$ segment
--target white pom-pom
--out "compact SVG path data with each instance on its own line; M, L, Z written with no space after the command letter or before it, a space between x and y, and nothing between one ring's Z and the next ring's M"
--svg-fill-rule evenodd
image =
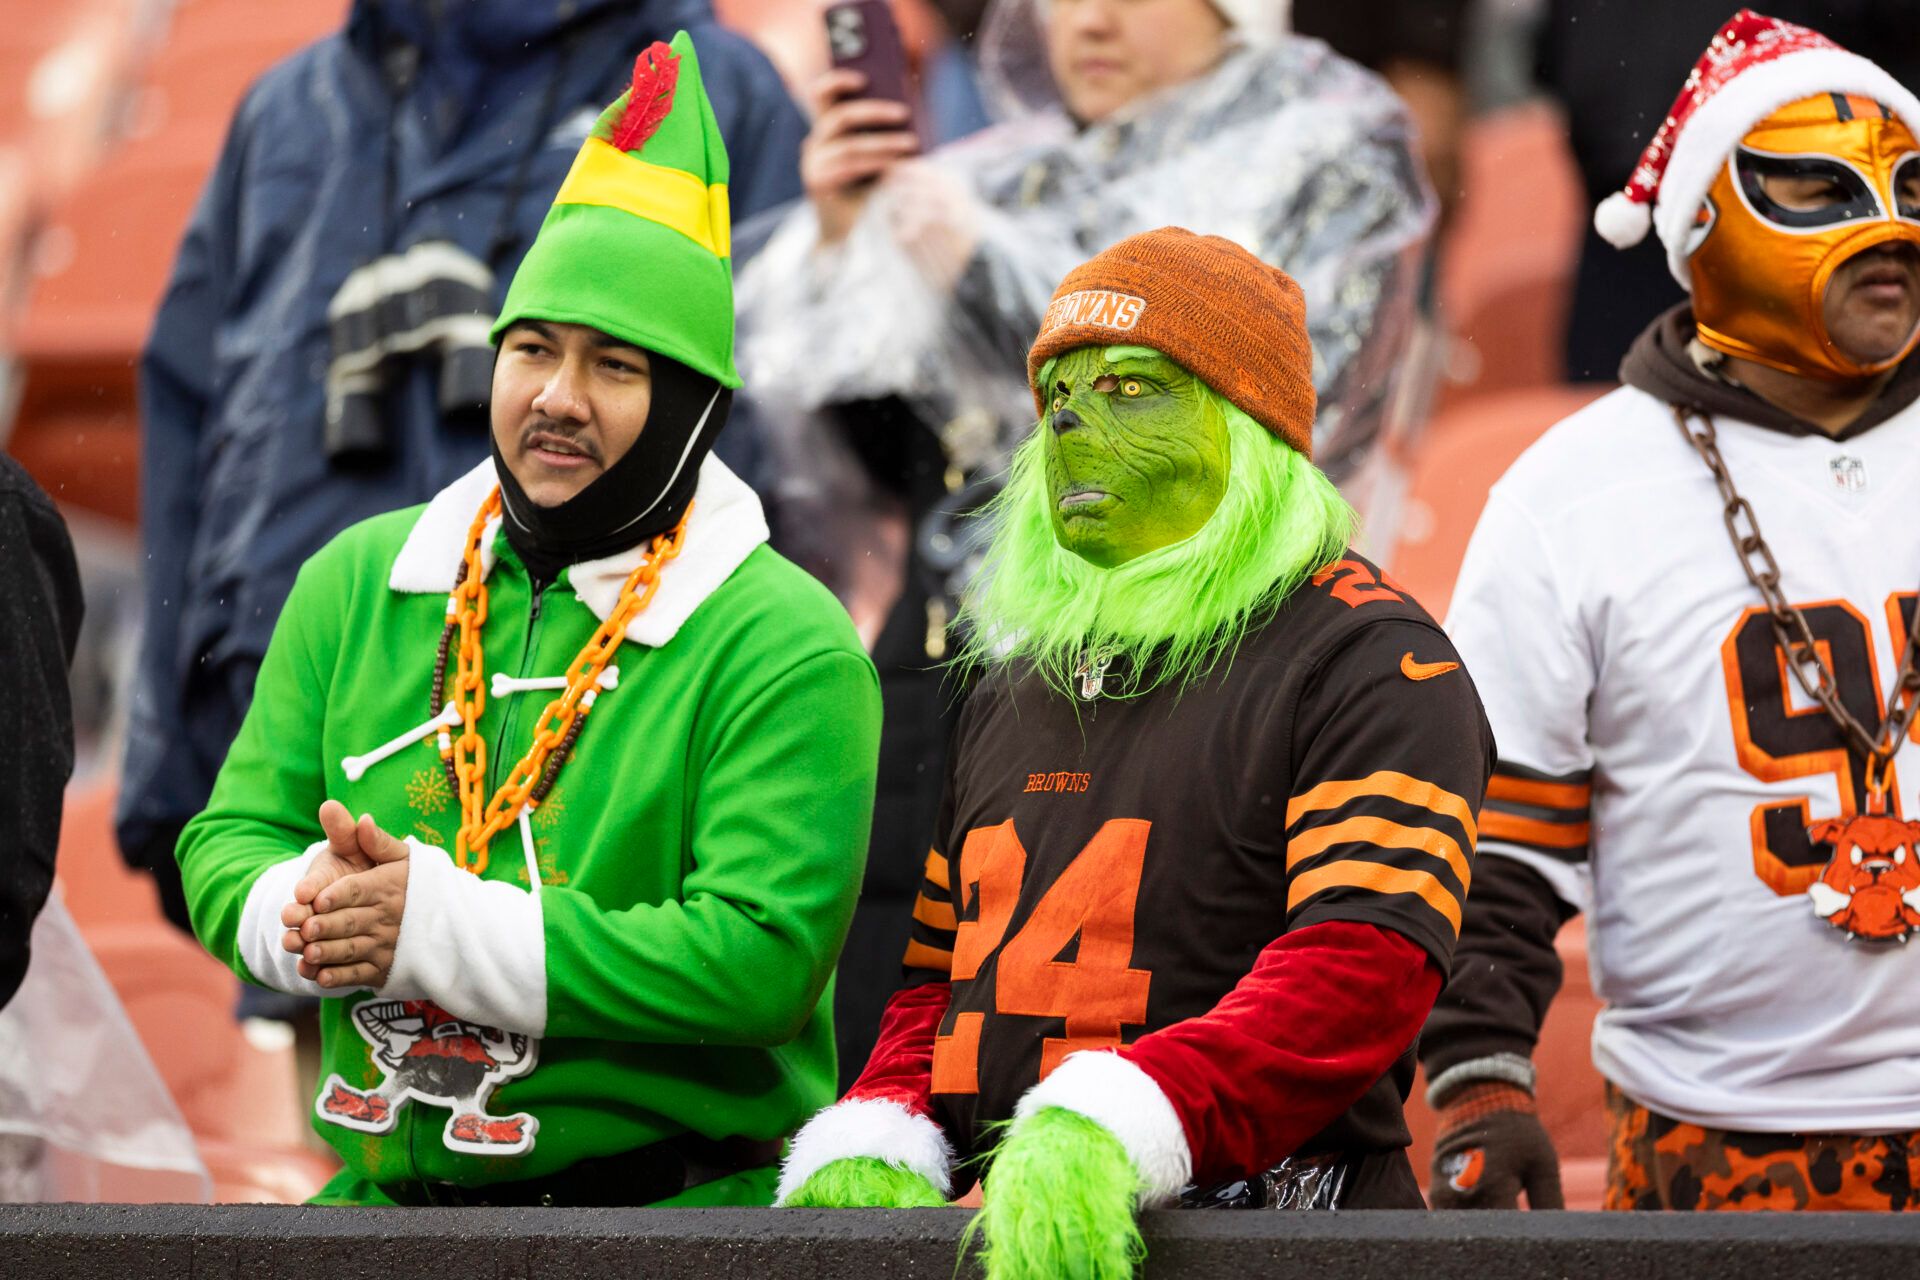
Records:
M1650 231L1652 223L1652 213L1649 205L1632 199L1624 192L1616 192L1600 203L1594 214L1594 225L1599 234L1616 248L1625 249L1641 243Z

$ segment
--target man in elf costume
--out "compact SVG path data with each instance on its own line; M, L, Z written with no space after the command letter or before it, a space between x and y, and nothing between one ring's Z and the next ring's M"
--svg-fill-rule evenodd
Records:
M1901 817L1917 773L1915 589L1920 583L1920 358L1920 100L1883 70L1812 31L1743 10L1718 31L1625 190L1600 205L1598 229L1623 247L1656 230L1671 271L1692 298L1654 322L1627 355L1619 389L1548 431L1493 489L1462 566L1449 628L1479 677L1501 749L1482 824L1483 852L1453 975L1420 1047L1441 1122L1431 1191L1437 1207L1558 1206L1557 1160L1534 1109L1532 1049L1562 973L1553 938L1574 911L1586 910L1595 989L1607 1003L1592 1034L1613 1130L1605 1204L1618 1209L1920 1208L1920 946L1920 824Z
M1288 277L1224 239L1167 228L1123 240L1067 276L1028 358L1040 424L1016 455L962 657L980 679L962 711L900 991L889 1004L876 1049L855 1087L798 1134L781 1180L785 1205L935 1204L983 1168L989 1274L1125 1276L1140 1251L1134 1209L1163 1203L1418 1208L1401 1106L1412 1077L1412 1041L1444 978L1461 914L1492 743L1472 684L1441 629L1383 574L1347 548L1352 512L1308 458L1315 399L1300 290Z
M314 1103L317 1125L346 1163L322 1202L435 1204L766 1203L777 1141L833 1094L833 1041L824 993L857 894L870 815L879 713L877 682L845 615L825 591L771 550L755 495L708 452L735 387L726 156L685 34L640 56L632 89L601 116L514 281L494 332L493 457L430 502L352 527L306 565L274 635L252 708L205 811L184 832L178 854L199 937L245 979L323 997L327 1079Z

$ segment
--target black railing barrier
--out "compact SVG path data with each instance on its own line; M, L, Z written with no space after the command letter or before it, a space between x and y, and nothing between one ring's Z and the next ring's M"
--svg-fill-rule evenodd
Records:
M956 1269L957 1246L968 1215L954 1210L337 1209L272 1206L62 1205L0 1206L0 1277L13 1280L395 1280L412 1277L450 1280L952 1280L977 1273ZM1147 1280L1654 1280L1868 1280L1920 1278L1920 1214L1670 1214L1189 1211L1147 1214Z

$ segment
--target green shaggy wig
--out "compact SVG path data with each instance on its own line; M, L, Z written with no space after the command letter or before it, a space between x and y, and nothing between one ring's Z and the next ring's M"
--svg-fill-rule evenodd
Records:
M1205 411L1224 417L1230 453L1227 487L1216 511L1194 535L1106 570L1061 547L1055 536L1045 464L1046 432L1037 430L1015 451L1006 488L981 513L992 529L982 572L960 611L966 634L954 661L964 674L1024 660L1054 689L1068 694L1076 667L1088 653L1109 652L1124 660L1113 694L1132 697L1169 682L1180 688L1205 675L1310 575L1339 557L1352 538L1357 516L1320 469L1203 383ZM1052 364L1041 375L1046 386Z

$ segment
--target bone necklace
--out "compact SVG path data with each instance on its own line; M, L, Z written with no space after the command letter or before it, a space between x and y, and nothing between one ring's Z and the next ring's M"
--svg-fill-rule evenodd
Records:
M365 755L347 757L341 764L350 782L364 775L367 768L418 741L435 736L450 786L461 802L462 821L453 850L456 865L478 876L486 871L491 838L518 820L529 861L530 889L539 887L527 817L550 792L574 747L600 691L618 685L618 668L608 666L632 619L648 606L658 589L660 572L682 550L691 504L674 529L653 539L645 557L624 582L612 610L561 676L524 679L495 673L490 687L485 675L481 633L489 611L482 550L488 525L501 511L500 490L494 488L471 523L459 572L447 606L447 622L438 645L430 700L436 712L428 722ZM532 743L492 795L485 799L486 746L477 729L489 690L496 698L510 693L558 690L540 715ZM447 689L448 656L457 658L453 688Z

